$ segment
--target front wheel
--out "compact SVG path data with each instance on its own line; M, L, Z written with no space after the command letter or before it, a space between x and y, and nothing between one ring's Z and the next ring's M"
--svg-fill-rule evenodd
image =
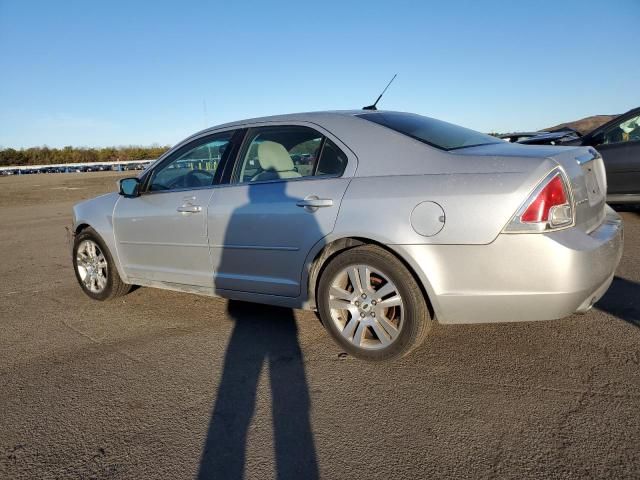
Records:
M108 249L98 234L92 228L87 228L76 235L73 248L73 264L76 277L84 293L91 298L97 300L109 300L124 295L130 291L131 285L126 284L121 280Z
M433 323L423 294L412 275L403 263L392 254L378 246L364 245L347 250L333 258L321 274L317 294L317 305L322 322L339 344L349 353L355 357L367 360L389 360L404 356L421 344Z

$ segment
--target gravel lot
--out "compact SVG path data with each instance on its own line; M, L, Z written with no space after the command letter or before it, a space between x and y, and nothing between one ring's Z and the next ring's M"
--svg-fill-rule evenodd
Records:
M73 203L113 189L117 172L0 177L0 478L128 478L132 479L231 478L315 478L355 479L428 478L640 478L640 210L625 211L625 253L612 288L592 312L558 321L487 325L437 327L420 350L394 364L368 364L343 355L328 337L313 314L142 288L112 303L95 303L83 295L73 276L65 233Z

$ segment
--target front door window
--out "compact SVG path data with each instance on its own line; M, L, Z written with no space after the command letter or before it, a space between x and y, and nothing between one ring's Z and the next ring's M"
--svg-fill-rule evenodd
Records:
M150 180L148 190L153 191L168 191L182 189L191 189L211 186L214 182L214 177L222 158L230 143L233 132L224 132L213 137L209 137L204 143L193 146L186 151L178 154L176 158L161 166L154 171Z

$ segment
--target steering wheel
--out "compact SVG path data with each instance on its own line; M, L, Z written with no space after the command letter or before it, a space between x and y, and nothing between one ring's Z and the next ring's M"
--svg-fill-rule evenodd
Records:
M213 183L214 174L210 171L199 169L194 169L172 181L168 186L168 190L177 187L184 188L205 186ZM201 176L208 177L203 180Z

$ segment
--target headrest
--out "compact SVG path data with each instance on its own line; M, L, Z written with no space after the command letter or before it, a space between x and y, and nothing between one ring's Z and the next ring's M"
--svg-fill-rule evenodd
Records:
M258 159L261 169L267 171L272 171L281 172L294 170L294 164L286 149L279 143L271 141L262 141L258 147Z

